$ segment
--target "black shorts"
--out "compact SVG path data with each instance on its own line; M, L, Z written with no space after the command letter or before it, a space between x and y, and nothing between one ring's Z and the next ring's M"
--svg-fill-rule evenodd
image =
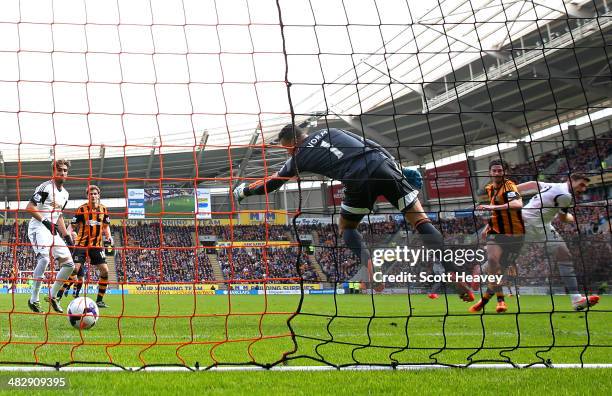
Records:
M390 160L386 160L380 165L368 179L352 182L348 182L344 184L344 198L341 205L341 215L349 220L359 221L366 215L370 213L378 197L383 196L397 209L402 212L411 208L417 200L418 190L415 189L407 182L402 173L395 163Z
M516 263L524 242L524 235L491 234L487 235L487 243L496 244L502 248L501 265L505 267L516 264Z
M86 262L86 259L88 256L92 265L106 264L106 257L103 248L86 248L76 247L73 256L74 262L82 264Z

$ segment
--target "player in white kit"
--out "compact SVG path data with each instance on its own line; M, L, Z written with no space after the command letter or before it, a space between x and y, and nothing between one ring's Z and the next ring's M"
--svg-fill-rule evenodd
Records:
M51 256L58 261L60 267L51 290L49 301L55 312L62 313L63 309L55 297L65 281L73 271L74 265L70 251L66 245L73 245L72 239L67 230L63 218L62 213L69 199L68 191L63 186L67 176L71 161L65 160L55 160L52 165L53 175L52 179L43 183L37 187L26 209L32 216L28 228L28 235L35 253L37 262L34 272L34 281L31 296L28 301L29 308L34 312L42 312L39 301L40 290L45 272L51 260Z
M586 297L579 292L572 256L567 246L561 236L551 223L558 216L561 221L568 223L574 223L574 216L568 211L574 204L574 195L581 194L586 191L590 179L587 175L579 173L573 173L565 183L547 183L534 181L518 184L520 194L532 192L536 193L527 205L523 207L522 215L525 225L525 242L530 243L544 243L549 257L557 263L560 274L571 297L572 305L575 310L582 310L589 306L597 304L600 296L592 296Z

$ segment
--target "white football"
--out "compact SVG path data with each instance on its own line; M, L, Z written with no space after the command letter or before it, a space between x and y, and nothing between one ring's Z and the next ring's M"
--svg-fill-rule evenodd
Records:
M92 299L85 297L79 297L70 302L67 313L70 324L77 329L90 329L96 324L99 317L99 310L97 304Z

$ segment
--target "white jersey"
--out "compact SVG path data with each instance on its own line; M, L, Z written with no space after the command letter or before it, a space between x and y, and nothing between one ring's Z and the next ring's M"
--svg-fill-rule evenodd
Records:
M547 183L539 182L539 190L522 210L522 216L525 223L532 226L541 226L550 229L552 221L558 213L567 213L568 209L573 206L573 197L571 192L567 183Z
M36 204L36 209L39 211L43 218L47 218L52 224L56 224L62 213L69 199L69 192L63 187L60 191L53 180L50 180L43 183L37 187L30 201ZM30 228L37 228L43 225L42 223L34 218L31 218L29 225Z

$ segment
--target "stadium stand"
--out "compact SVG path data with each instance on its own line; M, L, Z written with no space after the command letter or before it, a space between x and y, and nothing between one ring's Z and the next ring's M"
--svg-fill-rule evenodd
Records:
M113 227L113 234L119 233L121 237L121 246L117 250L115 261L117 274L119 281L136 282L196 282L209 281L214 279L212 267L204 249L196 249L192 239L193 227L181 226L162 226L157 222L145 223L137 226ZM160 249L161 245L165 249Z

